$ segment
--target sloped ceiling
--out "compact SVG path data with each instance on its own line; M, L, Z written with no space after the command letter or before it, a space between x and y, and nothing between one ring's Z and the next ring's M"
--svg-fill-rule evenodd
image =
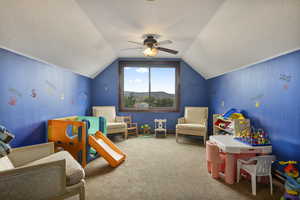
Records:
M155 33L161 35L160 40L170 39L174 42L166 47L179 50L179 54L175 56L161 52L157 57L175 57L182 58L207 79L275 56L277 56L300 48L300 0L294 0L176 0L156 0L152 1L142 0L109 0L105 1L97 0L28 0L24 1L16 0L3 0L0 4L0 46L4 47L59 66L67 68L75 72L86 76L93 77L104 69L114 60L119 57L143 57L141 51L137 50L124 51L124 49L137 46L126 41L130 40L142 42L141 36L146 33Z
M243 67L248 66L257 62L271 58L300 48L300 0L231 0L224 3L211 19L205 28L201 30L198 36L183 57L190 65L195 67L195 69L207 78L213 77Z
M67 68L74 72L87 76L92 76L93 74L109 65L117 56L109 44L87 16L74 0L1 0L0 7L0 45L7 48L38 59L52 63L58 66Z

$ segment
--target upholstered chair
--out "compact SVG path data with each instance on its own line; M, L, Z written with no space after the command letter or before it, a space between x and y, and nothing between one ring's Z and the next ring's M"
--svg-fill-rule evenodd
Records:
M61 151L54 154L54 143L43 143L45 144L34 145L12 149L12 152L7 156L0 158L0 199L13 200L22 200L26 199L35 200L49 199L54 200L64 199L71 196L78 195L80 200L85 200L85 183L84 179L85 175L84 171L80 164L66 151Z
M208 108L206 107L185 107L184 117L178 119L178 123L176 126L176 142L178 142L178 137L180 134L183 135L188 135L201 136L203 137L204 145L206 140L207 134L207 126L208 112Z
M92 108L93 112L93 116L98 117L104 117L107 121L107 134L113 134L120 133L124 133L124 138L127 139L128 132L127 131L127 125L124 121L123 117L119 116L116 116L116 111L115 106L95 106Z

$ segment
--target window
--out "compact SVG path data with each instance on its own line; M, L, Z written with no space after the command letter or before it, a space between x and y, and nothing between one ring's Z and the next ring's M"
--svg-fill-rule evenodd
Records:
M120 111L150 111L175 112L179 112L179 62L155 62L151 61L145 62L139 62L131 61L129 62L120 62L119 71L119 105Z

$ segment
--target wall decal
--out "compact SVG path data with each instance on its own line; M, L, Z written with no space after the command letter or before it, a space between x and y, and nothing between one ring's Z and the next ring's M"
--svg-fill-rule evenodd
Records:
M47 80L46 79L46 84L54 90L56 90L57 89L55 85L49 81Z
M256 108L260 107L260 102L258 101L256 101L255 106L256 107L258 107Z
M52 96L53 94L54 96L54 92L53 89L52 89L49 87L47 87L46 90L47 93Z
M14 94L18 96L18 97L22 97L22 93L17 90L18 89L13 88L9 88L9 91Z
M88 99L88 95L87 92L80 92L79 97L81 99L84 101L86 101Z
M10 97L8 104L12 106L15 106L17 102L17 98L15 96L11 96L13 97Z
M252 101L257 100L258 100L264 97L264 94L260 94L251 98Z
M63 92L60 96L60 100L64 100L65 98L65 96Z
M225 102L223 100L221 103L222 108L223 107L225 106Z
M37 96L36 90L34 89L32 89L31 94L31 95L32 98L36 98Z
M48 94L50 95L54 95L54 94L57 89L55 85L49 81L48 80L46 81L45 82L47 86L47 90L46 88Z
M104 84L104 90L107 91L109 90L109 88L107 84Z
M287 81L285 82L290 82L292 77L291 75L281 74L280 75L280 80Z
M84 92L84 98L87 99L88 99L88 93L86 92Z

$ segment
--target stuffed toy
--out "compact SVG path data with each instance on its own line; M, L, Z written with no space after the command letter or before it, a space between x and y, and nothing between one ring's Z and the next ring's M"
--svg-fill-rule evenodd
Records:
M9 154L11 150L11 146L10 148L9 142L10 142L14 139L14 135L9 132L6 128L0 125L0 158L5 156Z

